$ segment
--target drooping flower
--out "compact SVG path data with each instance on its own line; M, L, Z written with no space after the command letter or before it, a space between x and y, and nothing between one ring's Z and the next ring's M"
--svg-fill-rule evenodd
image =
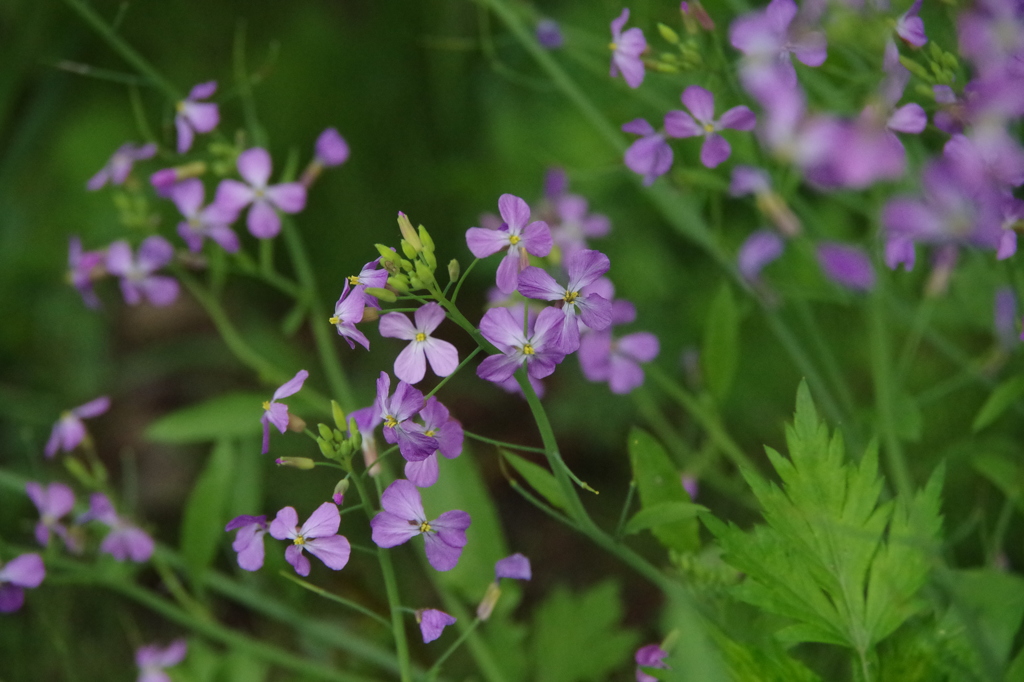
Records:
M551 50L562 48L564 42L564 38L558 23L552 19L548 18L544 18L537 23L535 31L535 36L539 44L546 49Z
M43 547L47 547L51 539L51 533L58 535L70 552L77 553L81 551L82 547L80 540L59 520L72 511L75 500L74 494L70 487L58 482L52 483L45 487L37 482L28 482L26 486L26 492L28 496L38 509L40 516L35 528L35 538Z
M619 16L611 22L612 43L608 46L612 51L612 57L610 75L613 79L621 73L624 79L631 88L637 88L642 84L645 74L644 64L640 56L647 48L646 40L641 29L636 27L628 29L624 33L622 30L629 18L630 12L628 8L624 8Z
M510 379L517 369L525 364L530 377L540 379L550 375L566 355L561 349L559 335L565 316L557 308L549 307L542 311L533 325L524 333L522 321L514 319L508 308L494 308L487 311L481 321L479 327L484 337L498 348L502 354L489 356L477 367L477 375L481 378L497 383Z
M611 322L611 302L598 294L583 291L597 280L610 268L610 261L605 254L592 250L580 250L570 255L564 262L569 280L567 286L561 287L550 274L538 267L528 267L520 274L518 289L524 297L558 302L556 308L561 310L563 318L558 338L562 352L568 354L576 351L580 345L579 317L589 329L598 330L606 328Z
M79 523L95 520L108 526L110 531L101 543L100 551L109 554L119 561L130 559L135 562L145 562L152 556L155 546L153 539L146 533L126 519L118 515L108 497L102 493L92 493L89 510L79 518Z
M773 231L766 229L760 229L751 234L740 247L737 256L737 266L740 273L747 281L754 282L759 280L761 270L767 265L782 255L784 248L784 243L781 237Z
M136 682L171 682L171 678L164 670L180 663L185 658L187 651L187 642L183 639L177 639L170 643L166 648L153 644L140 647L136 650L135 661L139 669L139 675Z
M293 507L287 506L279 511L269 529L271 536L279 540L292 540L292 544L285 550L285 557L300 576L307 576L310 571L310 562L303 554L304 549L318 558L331 570L341 570L348 562L351 549L349 541L337 533L340 526L340 514L336 505L332 502L324 502L300 528L296 511Z
M432 395L426 402L425 407L419 412L423 422L424 435L435 438L439 448L421 461L407 461L405 468L405 476L418 487L429 487L437 481L439 473L438 452L449 460L460 456L463 447L464 433L460 421L450 417L449 410Z
M247 227L252 235L261 239L273 238L281 230L281 221L277 211L292 214L302 211L306 203L306 187L299 182L293 182L268 185L272 171L272 163L269 153L263 148L255 147L240 153L237 162L237 168L240 175L246 182L229 179L222 180L218 187L215 202L225 210L239 212L251 204L247 216Z
M5 564L0 561L0 613L8 613L20 609L24 602L24 588L34 588L39 586L45 577L45 566L41 557L35 553L27 553L14 558Z
M225 527L225 532L237 531L236 536L232 544L232 549L237 552L237 560L240 567L248 571L257 571L263 566L265 555L264 536L268 531L268 526L265 515L255 516L241 515L231 520Z
M527 557L520 553L515 553L496 562L495 567L495 580L502 578L507 578L521 580L531 580L532 576L530 561Z
M424 643L428 643L437 639L441 636L444 628L455 623L457 619L454 617L442 611L435 609L421 609L416 611L416 619L419 624Z
M376 419L382 421L384 438L389 443L398 444L400 453L408 461L418 461L424 459L438 449L438 441L434 438L426 435L422 426L409 420L424 408L423 394L405 381L399 381L394 394L390 396L390 376L382 371L377 382L377 398L375 403Z
M386 489L381 497L382 511L371 520L372 540L380 547L389 548L401 545L417 535L423 535L428 562L438 571L446 571L455 567L467 542L465 530L471 525L470 514L460 510L447 511L429 522L426 517L419 492L415 485L403 478L395 481Z
M133 257L131 246L126 241L120 240L113 243L107 248L106 265L107 271L120 278L119 283L125 302L131 305L138 305L144 297L155 306L168 306L176 300L179 292L179 282L172 277L152 274L169 263L174 258L174 248L167 240L157 234L146 238L139 247L136 257Z
M790 55L794 54L799 61L808 66L816 67L821 65L827 57L827 42L824 34L799 25L792 27L798 8L795 0L772 0L764 10L752 12L741 16L734 20L729 29L730 44L745 55L746 61L743 71L748 77L757 77L765 71L777 72L786 86L796 85L796 75Z
M44 449L44 453L47 458L52 458L58 451L71 452L85 439L86 431L82 419L96 417L106 412L111 404L108 396L102 396L63 413L52 429L51 434Z
M204 239L209 237L230 254L239 250L239 239L230 226L237 218L237 212L227 210L215 202L203 208L205 190L202 181L196 178L190 178L174 184L167 192L185 219L177 225L178 233L188 246L190 251L197 252L201 250Z
M667 143L663 134L659 133L644 119L639 118L622 125L622 131L642 136L633 142L624 154L624 164L631 170L643 176L645 186L650 186L659 177L668 172L673 162L673 151Z
M528 264L529 254L540 257L547 256L553 244L549 226L543 221L530 222L530 208L524 200L511 194L502 194L498 202L499 212L504 222L502 228L494 230L478 227L469 228L466 234L467 246L476 258L483 258L507 248L506 254L499 265L496 279L497 287L507 295L515 290L519 274Z
M105 166L92 177L87 183L87 189L94 192L109 183L113 185L120 185L124 183L130 173L135 162L151 158L156 154L157 146L151 143L142 145L138 145L129 142L124 144L115 151Z
M643 671L640 666L660 669L669 669L669 665L665 664L663 659L668 656L668 652L664 651L658 644L650 644L642 647L635 653L635 661L637 665L636 672L636 682L658 682L657 678Z
M379 329L381 336L411 341L396 358L394 366L395 373L398 378L411 384L416 384L424 378L427 362L438 377L448 377L457 367L459 362L456 347L449 342L430 336L446 317L444 309L437 302L430 302L417 309L414 314L415 324L411 323L407 316L401 313L387 313L380 318Z
M610 328L600 331L587 332L581 339L579 353L580 367L586 379L596 382L607 381L613 393L625 395L644 382L644 373L639 363L652 361L658 355L660 347L657 337L650 332L637 332L615 339ZM636 312L632 303L621 299L612 302L611 324L626 324L635 320Z
M101 304L93 289L94 280L106 273L105 268L106 253L102 251L84 251L79 237L73 236L69 240L68 267L67 279L80 294L86 306L90 308L97 308Z
M324 130L319 136L315 144L315 154L314 158L303 172L299 181L304 187L309 187L320 174L324 168L337 166L346 162L350 154L349 145L334 127Z
M681 101L691 113L673 110L666 113L664 119L665 133L671 137L682 138L698 136L704 136L700 157L702 164L709 168L714 168L727 159L731 153L731 146L718 132L724 129L732 129L744 131L752 130L756 123L756 116L747 106L736 106L724 112L719 119L714 119L714 95L709 91L699 86L689 86L682 92Z
M217 81L210 81L198 84L192 88L185 100L178 102L176 106L175 125L177 133L177 152L182 155L191 148L196 133L206 133L211 131L219 124L219 111L218 104L198 101L210 98L217 90Z
M924 46L927 42L927 37L925 33L923 21L919 16L919 12L922 4L922 0L915 0L907 11L899 17L896 23L896 32L899 37L911 46L918 48Z
M269 453L270 425L275 426L283 435L289 423L288 405L276 402L281 399L293 395L299 391L308 377L308 371L302 369L293 378L281 386L275 391L271 400L263 403L264 412L260 419L263 426L263 437L262 454Z
M816 249L818 261L824 273L828 278L846 288L861 291L870 291L875 285L875 272L868 255L860 248L835 242L820 242Z
M334 314L328 321L336 327L339 335L345 339L353 350L356 342L360 343L365 349L369 350L369 342L366 336L355 325L363 319L366 300L373 298L365 296L365 286L356 286L350 289L349 281L346 280L342 293L336 304Z

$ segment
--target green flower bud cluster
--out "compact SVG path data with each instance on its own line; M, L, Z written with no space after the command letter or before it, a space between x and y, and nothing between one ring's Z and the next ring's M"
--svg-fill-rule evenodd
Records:
M663 39L670 44L676 47L677 52L661 52L654 60L648 60L648 65L655 70L664 73L676 73L695 70L702 66L703 62L698 42L695 36L688 31L690 35L684 40L677 32L665 24L659 23L657 28Z
M957 74L961 69L959 61L956 55L943 50L932 40L928 45L927 52L927 66L907 56L900 56L900 63L915 76L932 85L951 85L957 81Z
M433 290L437 288L435 273L437 266L434 242L426 229L422 224L415 230L406 214L399 212L398 222L403 238L400 245L401 255L382 244L375 245L381 256L381 264L389 273L388 282L389 288L400 294L421 290ZM385 301L391 302L395 300L394 293L372 287L365 292Z
M345 414L336 401L332 400L331 404L335 425L335 429L323 423L318 424L318 432L317 443L322 454L327 458L337 462L348 472L352 472L352 459L354 454L361 451L362 439L354 419L346 423ZM352 435L346 437L345 432Z
M155 230L159 221L159 217L151 211L148 197L138 190L137 182L132 177L124 185L130 191L118 191L114 193L113 198L114 205L118 212L120 221L126 228L143 230L150 233Z

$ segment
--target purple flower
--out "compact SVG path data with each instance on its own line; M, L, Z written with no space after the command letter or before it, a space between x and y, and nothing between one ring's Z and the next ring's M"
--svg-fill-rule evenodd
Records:
M263 406L264 412L260 419L263 426L263 437L262 454L269 452L270 427L272 423L283 435L289 423L288 405L276 402L281 399L293 395L299 391L308 377L308 371L302 369L295 376L277 389L274 393L271 401L264 401Z
M217 104L197 101L210 98L217 89L217 81L210 81L194 86L185 100L178 102L176 106L175 125L177 133L177 153L182 154L188 151L193 143L195 133L206 133L211 131L219 124L219 112Z
M760 195L769 192L771 188L770 180L766 172L758 168L744 165L738 165L733 168L730 185L730 196L737 197L752 194Z
M106 412L111 404L108 396L101 396L87 403L71 409L63 413L52 429L51 434L44 449L44 453L47 458L52 458L58 451L71 452L83 441L86 435L85 427L81 420L85 418L93 418Z
M230 211L216 203L203 207L205 192L202 182L196 178L190 178L174 184L167 192L185 219L177 225L178 233L188 246L190 251L197 252L201 250L204 238L209 237L230 254L239 250L239 239L229 225L237 219L237 211Z
M315 144L315 157L318 162L325 167L332 167L340 165L346 162L350 154L349 145L334 127L323 130Z
M390 395L390 376L382 371L377 382L377 398L375 403L376 419L383 421L383 432L385 440L391 444L398 444L400 453L408 461L416 461L423 460L438 449L438 440L424 433L423 427L409 420L424 408L423 394L405 381L399 381L393 396Z
M997 260L1004 260L1015 254L1017 249L1017 234L1016 230L1024 224L1024 201L1018 199L1009 194L1003 196L1001 202L1002 225L1003 230L998 247Z
M424 435L436 439L438 446L437 450L421 461L408 461L405 466L405 476L418 487L429 487L437 481L439 471L437 455L439 453L450 460L460 456L463 447L464 433L460 422L450 417L449 410L432 395L419 413L424 422L423 429Z
M115 185L120 185L124 183L130 173L135 162L151 158L156 154L157 148L155 144L136 145L132 143L125 143L115 151L105 166L92 177L87 183L87 189L93 191L100 189L108 183Z
M90 498L90 509L78 519L80 523L95 520L107 525L111 530L100 544L100 551L109 554L119 561L130 559L135 562L145 562L152 556L155 545L153 539L142 530L117 514L108 497L102 493L93 493Z
M691 500L696 500L699 493L699 482L696 476L685 473L681 475L681 483Z
M457 619L447 613L434 609L422 609L416 611L416 618L419 623L424 643L428 643L437 639L441 636L444 628L455 623Z
M637 665L636 672L636 682L658 682L657 678L644 672L641 667L649 667L659 669L669 669L668 665L664 663L663 659L669 654L657 644L649 644L639 649L635 655L635 661Z
M230 179L223 180L218 187L215 202L225 210L238 212L251 204L247 217L247 226L251 234L257 238L266 239L276 236L280 232L281 222L277 210L290 214L297 213L304 209L306 202L306 188L298 181L267 186L273 169L269 153L263 148L255 147L240 153L237 162L237 168L240 175L248 184Z
M796 84L796 74L789 54L794 54L803 64L814 67L820 66L827 57L827 42L823 33L790 26L797 15L798 8L794 0L772 0L764 10L753 12L739 17L730 25L729 36L731 44L747 57L746 74L768 70L777 72L785 85L792 86Z
M157 234L146 238L139 247L137 257L133 257L131 248L127 241L120 240L113 243L107 248L106 265L107 271L120 278L120 287L126 303L137 306L144 296L154 306L168 306L176 300L179 292L179 283L173 277L151 274L169 263L174 257L174 248L167 240Z
M530 377L540 379L550 375L565 356L558 341L565 315L557 309L548 306L541 313L524 334L521 318L518 322L507 308L494 308L487 311L480 323L480 330L484 337L498 348L502 354L486 357L477 369L478 377L497 383L510 379L516 370L525 364Z
M416 384L424 378L427 362L438 377L448 377L456 368L459 362L456 347L449 342L434 338L431 334L445 318L445 311L438 303L430 302L417 309L414 314L415 326L403 313L387 313L380 318L379 333L384 337L401 339L411 341L397 357L393 368L398 378L410 384Z
M248 571L255 571L261 568L264 562L265 553L263 536L269 531L265 515L256 516L240 515L229 522L225 527L226 532L237 530L236 536L231 548L238 553L237 560L240 567Z
M348 562L351 550L349 541L343 536L337 534L340 524L340 514L336 505L331 502L324 502L299 529L296 510L289 505L279 511L269 530L272 537L279 540L291 539L293 543L285 550L285 558L295 569L296 573L306 577L310 571L310 563L303 553L303 548L318 558L331 570L341 570Z
M642 84L645 74L644 64L640 56L647 48L647 43L641 29L635 27L622 32L624 26L629 18L629 9L625 8L619 16L610 23L612 42L609 46L612 51L612 57L610 75L613 79L621 72L624 79L631 88L637 88Z
M148 645L137 648L135 656L135 662L139 669L139 675L136 682L171 682L171 678L163 670L176 665L186 658L187 646L185 639L176 639L166 647L162 648L157 645Z
M662 134L656 132L652 126L644 119L638 118L624 124L621 129L625 132L641 135L641 138L633 142L624 154L624 163L631 170L644 176L644 186L649 186L659 177L668 172L672 165L673 159L673 153Z
M528 264L528 254L540 257L548 256L553 243L549 227L544 221L528 222L530 218L530 208L524 200L511 194L502 194L498 202L499 212L504 222L502 229L493 230L477 227L467 229L466 238L468 247L475 257L484 258L507 247L507 252L498 268L496 282L499 289L507 295L516 289L518 275Z
M875 273L870 258L863 250L858 247L832 242L822 242L817 247L817 258L820 266L827 277L838 284L847 288L859 291L870 291L875 285Z
M714 95L709 91L699 86L689 86L682 92L681 101L692 114L677 110L666 112L664 119L665 132L668 136L679 138L701 136L705 137L700 156L702 164L709 168L714 168L730 156L731 148L728 142L717 133L722 129L752 130L757 122L753 112L746 106L733 107L722 114L721 118L714 120Z
M587 379L594 382L608 382L612 393L625 394L643 384L644 376L640 363L652 361L658 355L660 348L657 337L648 332L638 332L616 339L612 336L611 329L587 333L581 339L579 358L582 372ZM627 324L636 318L635 307L626 300L617 300L612 303L612 324Z
M1004 351L1008 351L1017 345L1017 303L1012 287L1002 286L996 290L994 298L994 307L993 316L995 337Z
M341 296L336 304L334 314L328 321L336 327L339 335L345 339L353 350L356 342L360 343L365 349L369 350L369 342L367 338L355 325L363 319L366 300L373 298L365 296L365 286L356 286L350 290L349 281L346 281Z
M579 250L587 248L587 239L602 237L608 234L611 228L610 222L607 216L588 212L588 202L584 197L573 194L564 194L553 199L553 209L559 221L551 226L553 242L561 249L563 258Z
M34 588L39 586L45 577L45 567L41 557L35 553L29 553L18 556L5 564L0 563L0 613L8 613L20 609L24 602L24 588Z
M43 547L47 547L51 539L51 533L58 535L63 541L68 550L74 553L78 553L83 549L80 540L72 534L64 524L60 523L60 519L72 511L75 500L74 494L70 487L58 482L54 482L45 487L35 482L28 482L26 486L26 492L28 496L38 509L40 516L35 528L35 538Z
M535 35L539 44L546 49L551 50L561 48L564 42L563 36L558 23L550 18L546 18L539 21L536 26Z
M591 250L581 250L570 255L565 262L569 280L567 287L560 286L549 273L537 267L528 267L519 276L519 291L524 297L557 302L563 316L562 325L558 335L558 342L561 346L561 351L566 354L574 352L579 348L580 338L578 315L586 326L593 330L602 330L610 324L611 304L607 299L595 293L583 293L583 289L598 280L611 266L606 254Z
M404 479L399 479L392 483L381 496L382 511L371 520L372 539L379 547L388 548L397 546L420 534L424 536L426 555L431 566L439 571L446 571L455 567L467 542L465 531L471 524L470 515L461 510L447 511L432 521L427 521L419 492L414 484Z
M922 4L922 0L915 0L910 7L904 14L900 16L896 23L896 34L907 43L915 48L919 48L926 44L927 40L922 19L918 16Z
M502 578L507 578L521 580L531 580L532 576L530 561L527 557L520 553L517 553L497 561L495 565L495 580Z
M745 279L752 282L758 280L761 270L767 265L781 256L784 248L784 242L775 232L765 229L754 231L742 244L737 255L737 262L738 270Z
M67 278L80 294L86 306L90 308L98 308L100 303L93 289L93 281L106 272L105 267L106 254L101 251L83 251L81 240L76 236L72 236L69 241Z

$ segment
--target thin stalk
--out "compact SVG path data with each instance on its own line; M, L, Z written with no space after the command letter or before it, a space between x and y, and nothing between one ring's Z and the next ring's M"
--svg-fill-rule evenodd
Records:
M462 360L453 372L439 381L437 385L427 393L424 396L424 400L428 399L435 394L453 377L464 367L480 353L483 349L477 346L466 358Z
M435 662L426 672L426 676L428 680L432 680L436 678L440 671L442 665L475 631L482 621L477 617L471 625L464 630L459 637Z
M390 627L391 623L380 615L357 603L330 592L301 579L287 571L282 570L278 573L283 577L297 584L311 592L332 601L354 610L376 621L386 627Z
M529 446L525 446L511 443L494 439L464 430L464 435L474 440L504 448L543 454L545 452L544 448L540 448Z
M912 363L936 306L937 301L936 296L927 295L920 303L913 319L910 332L905 340L896 371L896 385L905 385Z
M901 443L896 433L893 410L895 401L895 392L888 340L885 327L884 303L881 285L877 291L871 295L868 308L868 321L870 341L872 376L875 387L875 395L878 412L878 420L888 464L889 473L893 480L897 492L904 495L912 494L911 478Z
M623 505L614 535L617 540L621 540L622 536L622 530L624 526L631 507L637 486L636 481L631 478L629 485L626 498Z

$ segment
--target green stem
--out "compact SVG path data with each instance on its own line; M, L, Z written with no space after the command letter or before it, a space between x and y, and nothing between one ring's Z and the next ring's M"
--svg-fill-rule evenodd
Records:
M475 631L482 621L477 617L471 625L464 630L456 641L440 656L426 673L427 680L433 680L438 675L443 664Z
M439 381L437 385L426 394L424 396L424 400L426 400L437 393L444 385L480 353L483 349L478 346L467 357L462 360L453 372Z
M875 396L878 413L878 422L887 458L889 473L893 480L897 492L904 495L911 495L911 478L900 440L896 434L894 418L895 388L892 383L893 373L885 324L883 288L881 282L870 298L868 311L869 317L868 322L870 337L872 376L875 388Z
M283 577L322 597L340 604L365 615L381 624L385 627L389 627L392 624L387 620L376 613L357 603L330 592L301 579L285 570L282 570L278 573Z
M637 485L635 480L631 479L629 485L627 493L615 531L614 536L617 540L621 540L623 528L630 510L635 493Z
M469 438L485 443L504 448L543 454L545 452L544 448L540 448L520 445L494 439L464 430L464 435Z

